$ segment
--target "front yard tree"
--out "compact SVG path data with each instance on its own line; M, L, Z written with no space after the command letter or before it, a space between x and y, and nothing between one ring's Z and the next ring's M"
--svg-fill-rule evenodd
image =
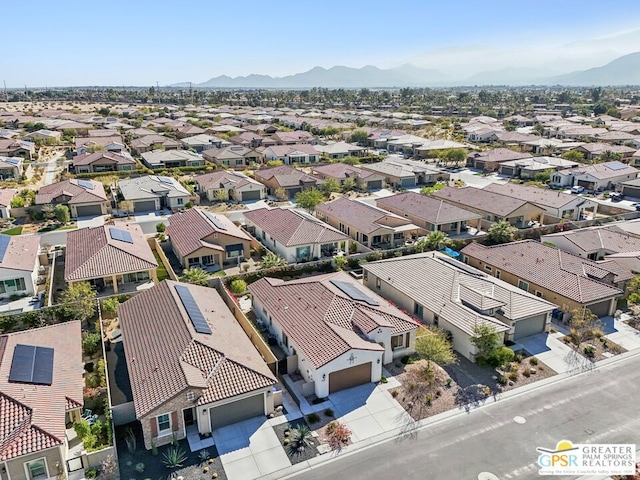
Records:
M628 286L628 299L629 303L636 304L640 304L640 275L636 275L630 282Z
M571 317L569 321L570 338L576 347L579 347L581 343L595 339L603 334L602 328L602 324L597 316L589 309L584 307L571 310Z
M306 210L311 213L315 210L316 206L324 202L324 196L322 192L314 188L306 190L296 193L295 200L298 205Z
M96 292L88 282L78 282L70 284L61 294L59 299L59 303L63 304L62 308L66 316L83 322L89 319L94 315L96 306Z
M283 188L279 186L274 192L275 197L280 201L285 201L289 199L287 191Z
M342 189L340 184L336 179L332 178L328 178L324 180L324 181L321 188L326 195L330 195L333 192L338 192Z
M25 199L21 196L16 196L10 200L10 207L13 208L21 208L25 206Z
M287 266L287 260L272 252L269 252L263 257L260 268L263 269L271 268L281 266Z
M118 209L122 211L128 215L129 214L134 210L134 206L132 201L130 200L123 200L118 203Z
M189 268L184 270L180 280L184 282L196 285L204 286L208 286L208 282L209 274L205 271L199 268Z
M509 223L505 221L501 221L496 223L490 227L487 233L487 238L489 242L493 245L506 243L510 242L514 240L514 235L517 230L517 228L513 226Z
M470 339L470 342L478 349L478 357L487 358L491 352L500 346L500 335L492 325L483 323L475 325L473 329L473 335Z
M55 209L53 205L51 204L46 204L42 206L41 212L45 220L51 220L55 218Z
M368 138L368 135L366 131L362 130L355 130L351 135L350 139L352 143L355 143L359 145L365 145Z
M347 177L342 183L342 191L346 193L356 188L357 184L356 180L352 177Z
M464 148L451 148L453 149L448 149L443 152L440 157L443 163L448 164L452 164L457 167L461 163L465 162L468 154Z
M419 329L415 345L416 353L423 359L427 360L426 372L429 377L433 374L433 364L442 366L456 362L456 358L451 341L447 337L444 331L433 329Z
M70 215L69 208L65 205L56 205L54 211L55 216L59 223L65 224L69 222L70 220Z
M439 231L433 231L428 234L424 240L426 250L441 250L450 245L451 241L445 232Z

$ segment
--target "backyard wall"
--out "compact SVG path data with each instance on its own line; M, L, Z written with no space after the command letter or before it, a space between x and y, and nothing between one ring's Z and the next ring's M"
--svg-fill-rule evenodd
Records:
M178 278L171 266L169 261L159 243L156 237L152 237L148 239L149 245L153 251L157 252L169 275L171 280L178 281Z

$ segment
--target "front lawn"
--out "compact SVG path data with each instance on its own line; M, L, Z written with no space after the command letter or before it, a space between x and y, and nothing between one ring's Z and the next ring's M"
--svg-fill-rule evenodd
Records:
M153 249L153 253L156 260L158 264L157 272L158 282L160 282L167 279L170 279L170 276L163 262L158 253L155 249Z
M23 227L21 226L17 226L10 229L6 230L0 233L7 235L19 235L22 233Z

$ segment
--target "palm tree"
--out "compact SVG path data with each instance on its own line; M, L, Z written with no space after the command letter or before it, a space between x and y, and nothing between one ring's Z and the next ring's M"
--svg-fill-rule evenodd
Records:
M499 244L506 243L510 242L514 240L514 235L517 228L513 226L508 222L504 221L499 221L501 222L496 223L490 227L487 233L487 238L490 244Z
M260 269L264 269L281 266L285 266L289 263L285 259L276 254L272 252L269 252L263 257Z
M429 250L441 250L451 244L451 241L447 234L441 231L434 231L429 233L425 239L426 247Z
M208 282L209 274L205 271L199 268L190 268L184 271L182 276L180 278L181 281L195 285L208 286Z

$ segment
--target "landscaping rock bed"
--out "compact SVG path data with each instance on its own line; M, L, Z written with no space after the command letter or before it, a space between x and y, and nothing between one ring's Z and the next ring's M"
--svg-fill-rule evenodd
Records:
M308 425L304 418L300 417L287 423L278 425L272 427L292 464L295 464L306 461L319 455L318 448L319 442L315 437L310 439L309 445L302 450L293 452L285 443L285 439L290 437L284 433L300 425L308 426Z

